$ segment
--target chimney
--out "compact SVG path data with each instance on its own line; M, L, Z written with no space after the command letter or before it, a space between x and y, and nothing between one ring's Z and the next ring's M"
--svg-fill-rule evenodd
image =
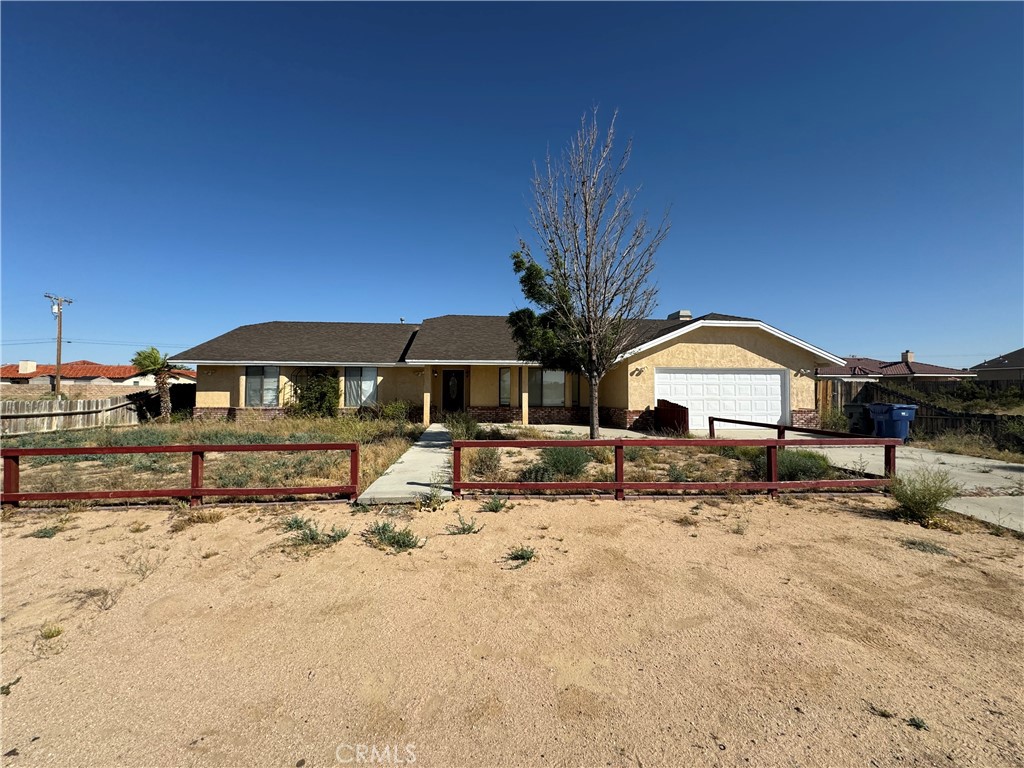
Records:
M684 310L678 310L669 314L667 317L668 320L688 321L692 319L692 314L690 310Z
M901 361L904 363L910 363L914 362L914 355L912 351L906 349L901 355Z
M34 373L37 369L37 362L30 360L21 360L18 364L18 372L22 374L27 373Z

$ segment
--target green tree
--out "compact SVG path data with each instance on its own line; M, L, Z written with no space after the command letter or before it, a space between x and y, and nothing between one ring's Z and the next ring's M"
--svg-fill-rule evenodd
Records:
M154 346L149 348L137 351L131 360L131 365L137 368L141 375L150 375L154 376L160 401L160 420L165 421L170 418L171 410L170 383L169 376L177 368L168 362L168 356L162 353Z
M590 117L582 116L579 130L556 162L548 153L543 173L535 165L531 221L545 264L535 259L528 242L521 240L519 250L511 256L525 299L540 311L525 307L510 314L508 320L521 359L586 376L590 389L590 438L600 437L598 393L600 381L622 354L642 341L642 322L656 306L657 288L650 278L655 266L654 255L671 229L667 213L657 227L652 227L645 212L635 218L631 207L637 192L622 185L622 177L631 155L632 141L617 158L613 152L616 113L602 139L595 108Z

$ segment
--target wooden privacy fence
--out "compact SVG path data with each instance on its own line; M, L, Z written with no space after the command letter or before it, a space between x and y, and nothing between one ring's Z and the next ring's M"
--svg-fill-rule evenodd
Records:
M61 430L75 430L106 426L119 426L139 424L138 405L128 396L116 396L111 398L83 400L0 401L0 432L4 437Z
M820 488L876 488L889 486L895 473L896 447L903 444L901 439L883 438L856 437L800 440L787 439L626 439L590 440L453 440L453 495L459 498L464 490L544 491L548 490L613 493L616 500L624 500L626 491L767 491L775 495L781 490L800 490ZM610 447L614 449L614 481L579 480L546 482L528 482L466 481L461 478L462 450L478 448L544 448L549 447ZM688 447L736 447L741 446L763 447L766 452L766 481L692 482L648 481L625 481L625 447L683 448ZM787 447L819 447L823 446L878 446L884 448L885 477L825 480L779 481L778 476L778 450Z
M135 498L174 498L189 501L191 506L201 505L204 496L237 497L325 494L338 495L351 499L357 495L359 471L359 447L357 443L312 443L306 444L230 445L189 445L122 447L47 448L0 449L3 461L3 484L2 503L16 505L22 501L97 500ZM186 488L20 493L20 457L25 456L58 456L126 454L151 454L156 453L191 453L190 487ZM350 455L350 479L347 485L249 488L228 488L206 487L203 483L206 453L266 452L270 451L286 452L309 451L347 451Z
M1021 417L995 414L975 414L959 412L932 405L910 395L871 382L862 389L863 403L880 402L918 405L914 420L910 424L910 437L936 436L947 432L963 432L986 435L998 442L1021 421Z

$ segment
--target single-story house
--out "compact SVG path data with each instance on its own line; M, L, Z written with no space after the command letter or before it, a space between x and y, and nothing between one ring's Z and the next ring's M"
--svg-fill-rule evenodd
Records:
M520 360L505 316L447 315L426 319L421 323L271 322L242 326L172 357L172 362L197 366L196 417L271 417L280 413L304 378L317 371L334 370L340 379L341 410L346 411L402 400L411 402L426 424L444 412L467 411L480 421L502 423L587 423L590 392L586 378ZM630 428L662 398L690 407L692 429L705 429L709 415L778 424L817 424L813 370L823 365L844 363L842 359L756 319L714 314L694 317L682 310L663 320L645 320L642 341L620 357L618 364L602 379L599 403L602 424Z
M77 360L61 364L61 375L62 391L66 394L71 393L84 397L106 397L155 387L155 378L151 375L143 375L132 365L106 365L87 360ZM0 377L4 390L4 396L25 397L37 396L53 391L56 374L56 365L39 364L31 360L23 360L18 363L0 366ZM195 384L196 371L177 370L170 375L170 384Z
M970 371L976 373L978 381L1008 381L1024 383L1024 347L973 366Z
M921 380L934 381L954 381L973 378L977 375L971 371L954 369L918 362L911 350L902 352L900 360L890 362L855 356L847 358L844 364L816 368L815 377L818 381L818 402L838 408L853 402L865 384L876 382L908 383Z

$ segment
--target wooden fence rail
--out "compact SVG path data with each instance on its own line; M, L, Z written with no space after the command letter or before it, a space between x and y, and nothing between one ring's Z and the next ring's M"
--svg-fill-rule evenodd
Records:
M323 494L340 495L351 500L357 495L359 472L359 445L355 443L312 443L304 444L220 445L183 445L127 447L39 448L1 449L3 463L3 491L0 495L0 502L16 506L22 501L50 501L140 498L175 498L189 501L191 506L201 505L204 496L237 497ZM155 453L191 453L191 475L189 488L20 493L20 457L127 454L150 454ZM347 451L350 455L350 482L344 485L252 488L221 488L204 486L203 480L206 453L320 451Z
M12 436L61 430L76 430L107 426L123 426L139 424L139 410L137 404L128 396L116 396L112 398L84 400L0 401L0 435Z
M644 490L659 491L673 490L688 491L767 491L776 496L780 490L801 490L821 488L876 488L889 486L896 468L896 447L903 444L901 439L883 438L844 437L836 438L801 440L785 439L629 439L583 440L453 440L453 496L459 498L464 490L521 491L536 491L553 490L591 492L597 491L612 492L616 500L624 500L626 491ZM462 450L481 448L544 448L549 447L612 447L614 451L614 481L595 481L583 480L548 482L531 482L465 481L461 477ZM766 450L767 481L702 482L625 481L625 447L646 447L732 447L747 446L762 447ZM783 481L778 480L778 449L788 447L851 446L878 446L884 448L885 477L831 480Z

